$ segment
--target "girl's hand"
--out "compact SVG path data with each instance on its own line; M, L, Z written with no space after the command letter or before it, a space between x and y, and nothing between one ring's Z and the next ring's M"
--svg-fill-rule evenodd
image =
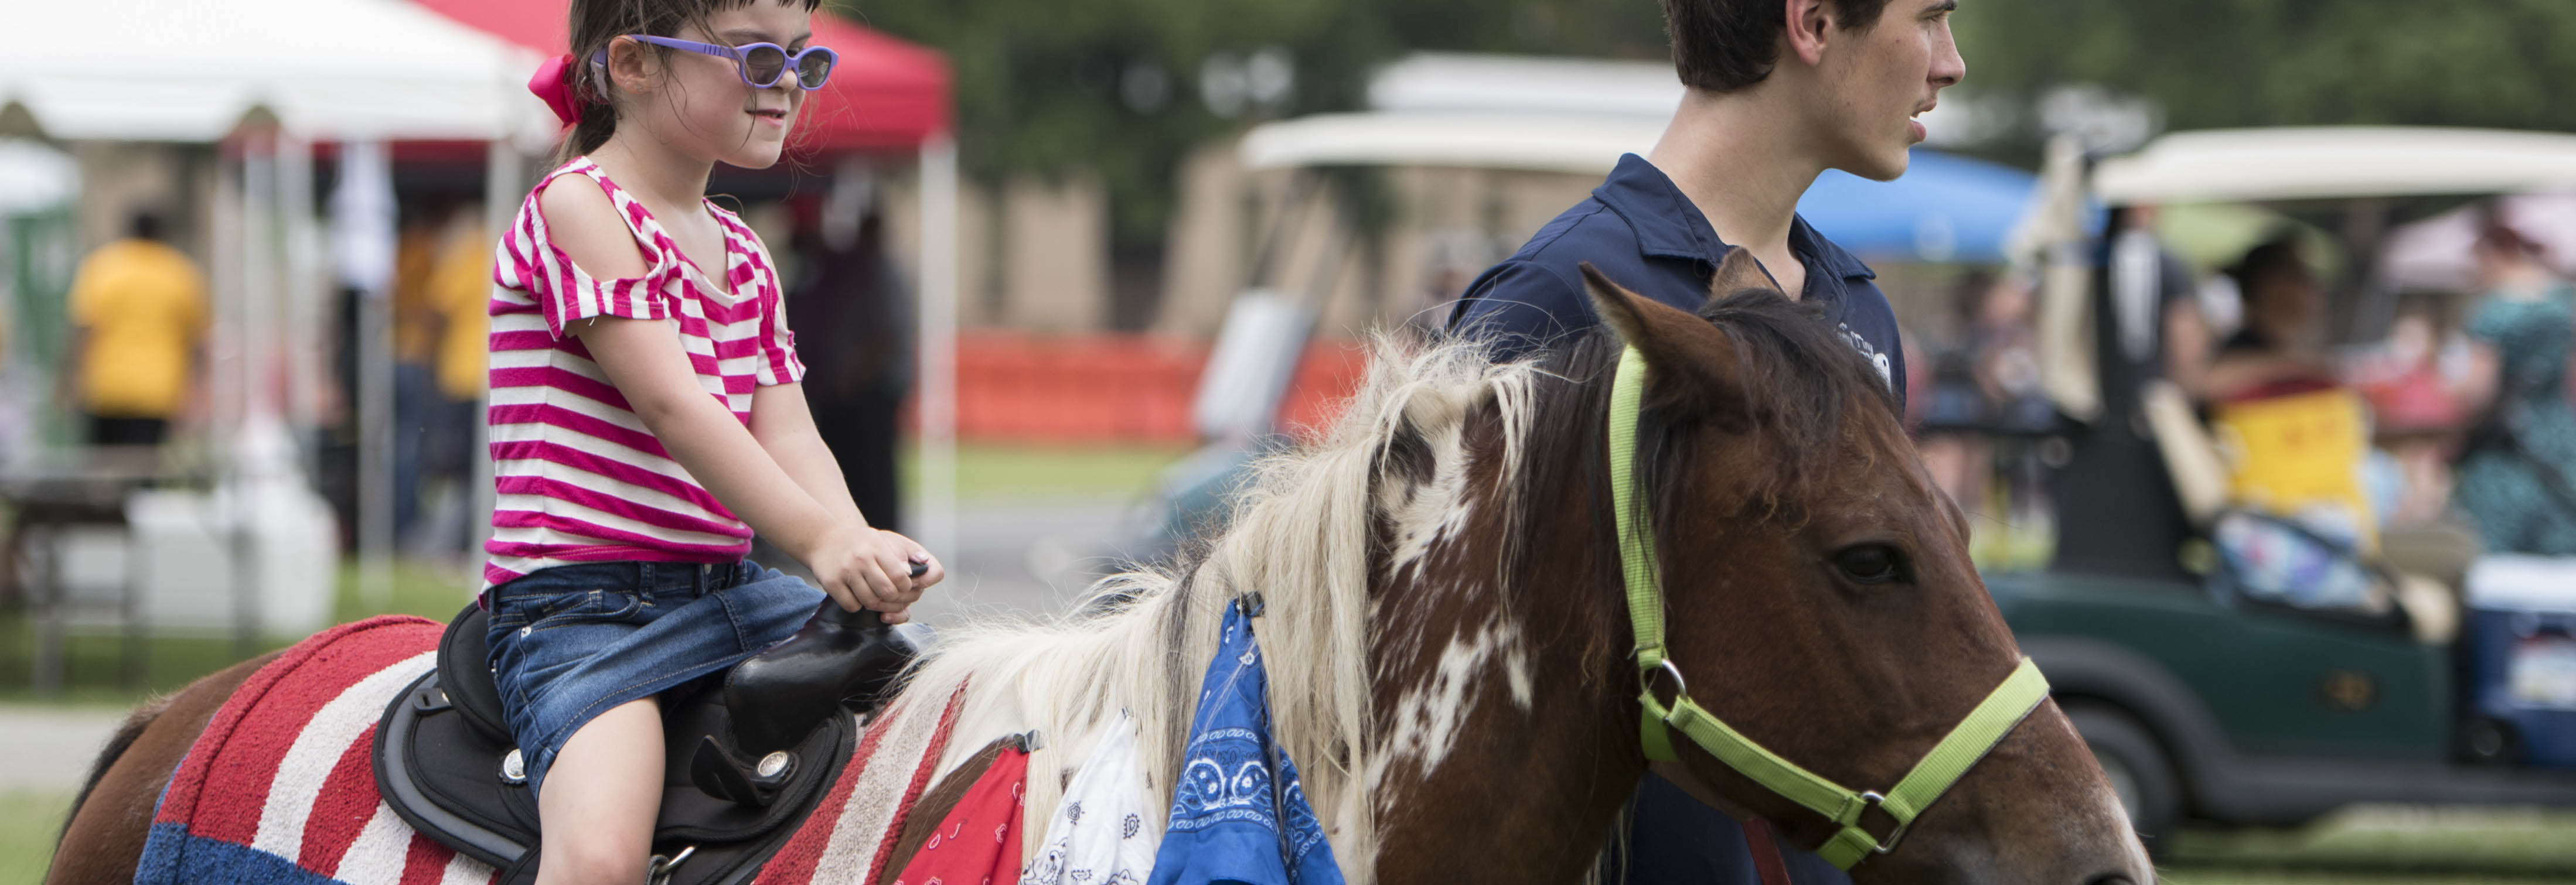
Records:
M920 545L898 534L861 525L829 532L814 551L801 559L814 571L823 590L848 612L864 608L879 612L887 624L898 624L909 620L905 609L920 598L922 590L944 578L944 570ZM910 575L916 562L925 568L918 579Z

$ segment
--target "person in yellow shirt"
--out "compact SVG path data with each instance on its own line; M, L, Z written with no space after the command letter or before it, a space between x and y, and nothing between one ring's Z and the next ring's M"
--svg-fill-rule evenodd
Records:
M470 553L474 522L489 517L469 511L474 500L473 463L484 453L473 451L474 430L484 425L480 409L487 377L489 305L493 284L493 243L480 222L481 208L469 205L458 212L424 285L423 301L433 320L428 355L438 402L432 406L433 422L423 446L422 496L429 501L429 490L443 484L448 491L449 502L433 510L443 524L426 533L418 548L436 547L438 553Z
M429 279L427 298L440 320L433 357L437 389L450 404L472 405L482 397L487 375L489 304L493 281L493 244L479 223L468 221L457 224ZM464 217L479 217L479 211L469 208Z
M70 295L70 314L76 335L64 358L75 384L70 397L88 420L90 440L93 445L159 445L167 435L168 424L193 394L209 318L205 280L199 268L184 254L162 241L161 219L150 213L137 213L126 237L100 247L85 258L77 270Z

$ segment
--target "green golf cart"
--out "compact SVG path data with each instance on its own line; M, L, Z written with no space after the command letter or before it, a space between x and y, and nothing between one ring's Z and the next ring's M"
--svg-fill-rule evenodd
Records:
M2248 603L2214 591L2194 577L2047 571L1987 574L1987 585L2022 645L2048 676L2058 701L2093 749L2149 843L2185 820L2241 825L2295 825L2351 803L2576 805L2576 768L2534 763L2521 749L2576 743L2576 727L2552 734L2482 713L2476 680L2492 669L2465 629L2453 643L2427 643L2399 619ZM2051 176L2077 175L2076 191L2108 205L2233 203L2266 205L2340 230L2349 268L2370 268L2374 245L2392 220L2457 207L2470 197L2576 185L2576 135L2382 127L2337 127L2196 132L2167 136L2130 155L2091 165L2053 157ZM2340 341L2370 341L2382 336L2398 301L2390 287L2348 270L2330 310ZM2542 612L2489 623L2530 643L2568 642L2563 614ZM2576 723L2576 710L2539 710L2546 720ZM2095 427L2129 416L2100 416Z

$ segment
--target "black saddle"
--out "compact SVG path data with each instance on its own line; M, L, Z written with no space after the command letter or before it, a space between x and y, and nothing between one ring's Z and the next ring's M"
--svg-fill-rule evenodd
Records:
M488 613L471 605L447 627L438 649L436 667L402 692L388 708L378 726L373 749L374 773L383 798L410 827L462 853L501 869L505 885L533 882L539 843L537 803L504 720L485 645ZM667 766L654 841L653 882L657 885L737 885L751 881L764 861L782 846L832 783L851 754L857 728L851 715L829 715L788 746L745 759L723 696L712 676L663 694Z

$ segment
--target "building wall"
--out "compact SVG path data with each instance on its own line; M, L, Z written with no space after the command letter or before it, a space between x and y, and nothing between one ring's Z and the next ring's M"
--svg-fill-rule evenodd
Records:
M1004 187L1001 212L1002 296L995 325L1024 330L1062 332L1094 331L1106 327L1109 307L1109 217L1106 187L1096 176L1077 176L1058 183L1019 177Z
M190 183L186 170L192 156L176 146L156 143L78 142L69 147L83 177L77 212L79 248L84 253L125 235L133 212L146 209L160 213L174 244L203 263L209 254L208 219L193 214L206 211L211 201L188 191ZM211 191L211 177L199 176L198 188Z
M959 319L961 327L1063 332L1095 331L1106 327L1109 299L1109 222L1106 189L1099 179L1081 176L1057 183L1032 177L1015 179L998 188L972 180L961 181L958 207ZM917 280L920 242L918 176L909 169L888 176L884 198L888 248L906 273Z
M1183 334L1214 335L1233 296L1247 286L1263 286L1319 305L1319 335L1352 338L1410 323L1435 328L1445 319L1448 305L1483 269L1508 256L1544 224L1589 194L1599 176L1475 169L1412 167L1385 170L1380 180L1395 203L1395 217L1372 251L1353 239L1333 196L1321 187L1299 187L1295 170L1244 170L1236 159L1236 144L1227 142L1201 149L1180 169L1181 192L1166 258L1165 290L1155 329ZM1276 250L1263 268L1253 267L1264 249Z

